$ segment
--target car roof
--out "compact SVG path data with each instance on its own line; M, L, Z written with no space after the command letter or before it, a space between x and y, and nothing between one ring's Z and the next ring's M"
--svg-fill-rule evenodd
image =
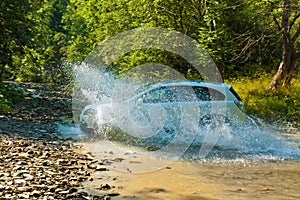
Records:
M231 86L232 85L216 82L212 82L200 80L167 80L169 81L165 81L152 85L153 87L170 86L198 86L211 87L215 88L216 87L223 87L230 88Z

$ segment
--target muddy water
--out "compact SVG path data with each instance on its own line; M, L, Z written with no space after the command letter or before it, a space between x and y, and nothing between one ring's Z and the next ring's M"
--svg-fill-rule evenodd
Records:
M299 190L300 186L300 163L288 161L275 161L277 162L255 163L224 163L220 164L214 163L204 163L176 162L167 167L157 171L149 173L135 174L120 172L112 170L107 172L94 174L94 177L102 178L98 181L86 185L90 188L96 188L100 183L106 182L115 187L112 192L118 192L122 195L115 199L300 199L300 194ZM112 181L111 177L118 177Z
M108 183L112 188L106 191L100 191L100 193L105 193L116 192L122 194L112 199L300 199L300 160L281 160L271 159L256 161L242 160L215 162L217 161L202 162L204 161L179 161L160 159L155 159L143 156L133 151L119 153L116 149L107 149L107 145L101 145L97 144L96 150L98 158L114 161L109 164L110 170L93 174L94 181L85 183L85 187L93 193L99 193L99 186L104 183ZM93 148L89 143L88 150L93 152Z

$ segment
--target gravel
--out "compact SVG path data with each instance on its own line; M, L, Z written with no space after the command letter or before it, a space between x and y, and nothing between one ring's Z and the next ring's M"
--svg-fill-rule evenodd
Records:
M57 129L57 123L70 122L72 118L71 99L71 95L63 90L63 88L44 84L21 84L10 81L10 85L23 93L24 99L15 105L10 113L4 115L0 115L0 195L1 199L109 199L113 196L118 196L118 193L110 193L111 186L105 183L100 186L98 194L91 194L87 189L83 187L83 183L87 181L93 181L91 174L96 171L107 171L105 164L96 160L89 154L82 154L77 151L81 146L68 139L64 139Z

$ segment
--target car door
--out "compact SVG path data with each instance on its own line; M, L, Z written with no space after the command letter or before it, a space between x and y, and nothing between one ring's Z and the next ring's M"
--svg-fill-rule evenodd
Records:
M140 135L154 136L158 139L164 138L170 140L175 136L185 141L198 131L199 109L199 105L195 94L192 87L188 86L175 85L166 86L155 88L144 93L134 100L137 103L132 103L132 115L138 123L144 127Z
M176 127L176 123L172 123L178 121L177 117L178 118L180 110L177 108L177 104L174 100L174 95L172 91L169 87L162 86L162 87L153 88L139 95L135 98L133 98L129 104L131 116L136 126L135 130L140 133L136 136L149 137L156 135L163 131L164 132L172 132L177 129Z

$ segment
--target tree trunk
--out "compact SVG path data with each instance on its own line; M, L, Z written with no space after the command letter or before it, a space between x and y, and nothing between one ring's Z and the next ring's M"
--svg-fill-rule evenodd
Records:
M300 51L297 52L295 48L297 42L296 41L300 35L300 26L297 27L293 36L291 30L296 21L300 17L300 13L296 14L290 21L291 14L290 13L292 8L291 5L291 0L283 0L283 5L281 25L273 13L273 19L279 31L281 32L282 36L283 45L282 50L282 56L280 64L278 69L271 82L267 87L267 89L275 89L279 86L289 87L291 81L294 74L296 70L297 61L300 56Z
M297 59L298 59L296 52L294 48L291 43L287 43L283 45L283 52L281 61L278 69L271 82L267 87L267 89L269 89L273 90L279 87L280 86L289 87L291 80L296 68Z

